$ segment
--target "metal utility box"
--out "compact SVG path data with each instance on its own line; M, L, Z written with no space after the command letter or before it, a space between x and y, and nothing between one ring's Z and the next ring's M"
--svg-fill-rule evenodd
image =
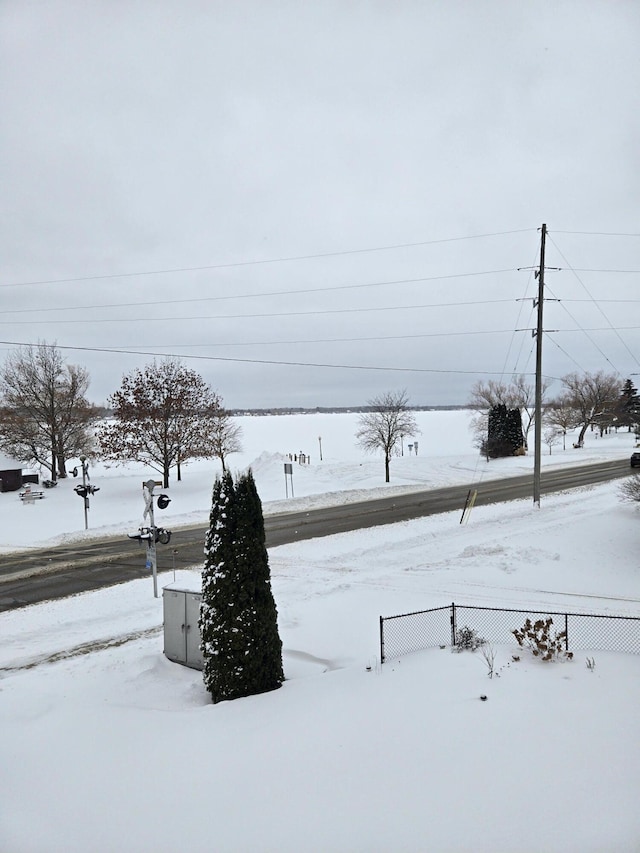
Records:
M170 586L163 589L164 639L164 653L167 658L177 663L201 670L203 666L203 658L199 647L200 643L200 634L198 622L201 598L201 593L190 590L174 588Z

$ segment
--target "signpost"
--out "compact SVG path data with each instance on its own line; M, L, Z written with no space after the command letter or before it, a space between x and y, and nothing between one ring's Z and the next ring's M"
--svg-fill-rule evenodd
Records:
M293 482L293 467L291 463L284 463L285 484L286 496L288 499L288 485L287 476L290 476L292 497L294 497Z
M158 598L157 583L157 566L156 543L169 544L171 537L171 531L155 525L154 510L154 486L162 486L162 481L156 481L151 479L143 483L143 496L145 503L143 519L148 519L148 526L140 526L138 534L129 534L129 538L146 542L147 551L146 560L146 569L151 570L153 578L154 597ZM162 494L158 496L158 507L165 510L171 499L166 495ZM174 552L174 574L175 570L175 550Z
M90 480L88 472L88 462L86 456L82 455L80 457L82 468L82 485L75 486L74 490L79 496L83 498L84 506L84 512L85 530L88 530L88 511L90 507L90 503L89 496L100 490L99 487L90 485Z

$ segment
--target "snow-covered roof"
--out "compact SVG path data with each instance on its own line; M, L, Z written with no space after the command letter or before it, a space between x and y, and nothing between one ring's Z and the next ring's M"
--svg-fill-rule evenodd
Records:
M0 470L21 470L23 467L22 463L0 453Z

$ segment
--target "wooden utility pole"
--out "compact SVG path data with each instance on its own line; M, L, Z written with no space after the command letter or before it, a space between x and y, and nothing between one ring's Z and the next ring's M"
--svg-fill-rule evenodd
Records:
M545 260L545 250L547 227L543 223L541 233L540 266L537 272L538 282L537 317L536 342L536 371L535 394L535 410L534 423L535 427L534 450L534 467L533 500L539 507L540 503L541 455L542 441L542 345L543 323L544 282Z

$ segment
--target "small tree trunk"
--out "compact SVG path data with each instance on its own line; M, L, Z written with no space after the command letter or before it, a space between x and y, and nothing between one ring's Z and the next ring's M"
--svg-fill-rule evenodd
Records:
M388 483L390 482L390 458L388 454L385 454L385 482Z

